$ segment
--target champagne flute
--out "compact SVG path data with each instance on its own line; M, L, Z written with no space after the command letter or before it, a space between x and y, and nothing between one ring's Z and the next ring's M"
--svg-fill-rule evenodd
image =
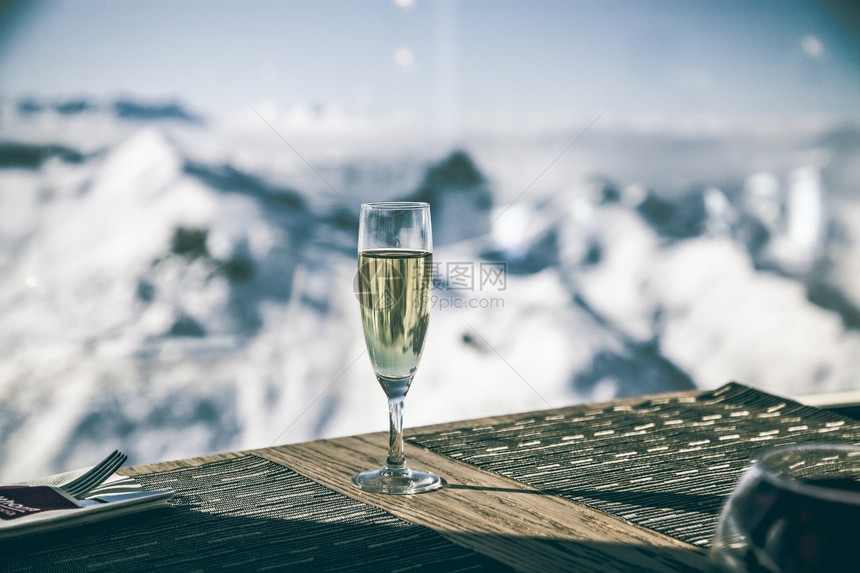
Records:
M430 294L432 283L432 239L429 204L420 202L376 202L361 204L358 247L358 292L366 345L377 379L388 399L390 428L388 457L383 468L359 473L352 477L353 485L365 491L388 494L414 494L435 490L442 486L442 480L434 474L410 469L406 464L403 440L403 413L404 401L419 363L429 322Z

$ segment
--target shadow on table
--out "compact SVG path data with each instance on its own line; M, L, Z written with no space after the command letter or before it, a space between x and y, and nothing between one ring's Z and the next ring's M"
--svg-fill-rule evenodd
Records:
M644 571L653 570L688 571L704 568L703 554L695 550L656 548L618 544L467 533L442 535L433 530L392 517L385 523L343 521L324 523L302 519L213 515L183 507L171 507L15 540L0 541L0 571L151 571L249 570L298 571L362 570L391 571L419 566L426 571L495 571L508 569L501 562L513 563L521 570Z

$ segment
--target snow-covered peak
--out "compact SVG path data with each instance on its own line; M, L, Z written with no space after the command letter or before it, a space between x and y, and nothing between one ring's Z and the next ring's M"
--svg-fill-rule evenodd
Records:
M125 205L129 210L138 207L163 191L167 184L179 176L182 166L182 160L177 151L168 141L164 134L155 127L147 127L134 133L127 139L109 150L93 179L88 193L101 200L112 200L118 208Z

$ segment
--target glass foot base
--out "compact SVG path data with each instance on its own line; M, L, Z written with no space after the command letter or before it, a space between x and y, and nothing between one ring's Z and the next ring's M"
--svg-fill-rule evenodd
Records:
M396 469L385 467L381 469L362 472L353 476L351 480L353 485L361 490L374 493L407 495L428 492L441 488L443 483L440 477L432 473L404 468Z

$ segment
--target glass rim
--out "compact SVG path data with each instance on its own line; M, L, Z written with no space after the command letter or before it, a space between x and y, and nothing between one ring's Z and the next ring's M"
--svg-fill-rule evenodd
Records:
M430 208L429 202L407 201L375 201L373 202L366 202L361 204L361 208L386 209L396 209L401 210Z
M758 468L765 480L794 493L841 503L849 503L853 505L860 505L860 492L811 484L777 473L773 468L773 458L786 452L795 451L810 451L825 452L829 451L835 454L854 452L860 457L860 446L849 444L828 444L820 443L800 443L776 447L765 452L755 459L754 467Z

